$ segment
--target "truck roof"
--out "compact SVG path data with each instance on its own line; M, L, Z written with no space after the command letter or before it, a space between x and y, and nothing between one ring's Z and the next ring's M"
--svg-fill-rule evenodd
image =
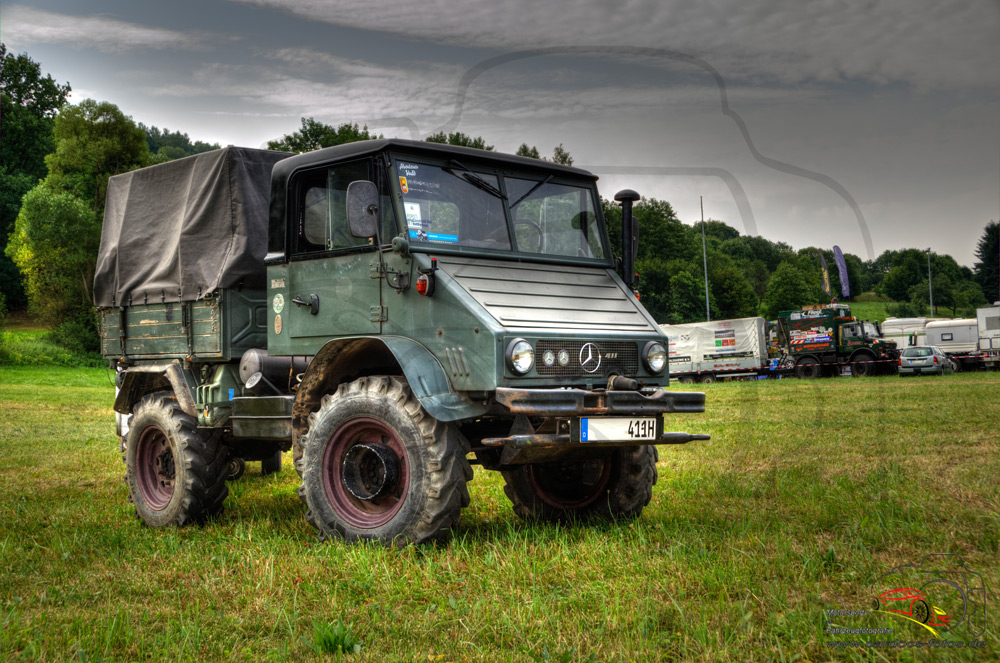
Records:
M475 161L487 160L519 169L543 170L547 172L557 172L573 178L584 178L596 181L598 177L589 171L542 160L473 148L421 141L390 138L355 142L334 146L296 155L283 161L274 167L274 180L285 179L293 172L298 169L331 161L376 154L388 149L407 153Z

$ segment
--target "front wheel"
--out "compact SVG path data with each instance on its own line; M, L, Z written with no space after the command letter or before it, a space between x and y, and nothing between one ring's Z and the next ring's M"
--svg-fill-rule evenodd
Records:
M855 377L868 377L876 374L877 370L877 366L873 355L865 354L859 354L852 359L851 366L851 374Z
M228 457L217 435L199 432L196 419L182 411L175 396L161 392L146 397L134 410L125 450L126 481L137 516L150 527L182 526L220 514L227 494Z
M618 518L631 519L638 517L651 500L653 487L657 479L657 451L654 446L618 447L608 457L579 461L556 461L519 466L502 472L505 483L504 491L512 503L516 514L523 519L558 521L592 518L614 519Z
M306 519L319 530L320 539L339 538L351 542L371 539L389 547L446 539L459 518L460 510L470 503L466 483L473 475L458 433L428 415L402 378L382 376L363 378L340 386L335 394L323 397L320 409L310 417L310 428L303 441L302 455L295 465L303 480L299 492L308 509Z

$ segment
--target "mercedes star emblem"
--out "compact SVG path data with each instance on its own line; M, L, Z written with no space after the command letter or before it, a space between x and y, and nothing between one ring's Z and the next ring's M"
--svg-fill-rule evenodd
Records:
M602 356L597 346L593 343L585 343L580 350L579 359L581 367L586 373L594 373L600 368Z

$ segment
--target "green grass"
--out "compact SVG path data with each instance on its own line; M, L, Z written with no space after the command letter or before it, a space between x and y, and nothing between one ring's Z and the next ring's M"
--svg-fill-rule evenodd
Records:
M114 389L101 369L0 368L0 660L218 660L481 661L729 661L924 660L924 653L911 649L870 653L826 648L826 609L868 608L870 583L891 568L935 552L957 552L995 588L1000 587L1000 435L1000 374L960 374L941 378L793 380L708 385L708 412L676 418L673 428L712 433L711 441L661 449L653 502L636 522L598 525L528 525L517 520L503 494L500 476L477 470L471 501L449 546L397 550L317 542L296 494L298 481L288 458L280 475L262 477L256 463L233 485L223 516L203 527L154 531L137 523L128 501L110 406ZM995 661L1000 653L995 589L984 650L950 652L944 660ZM838 627L890 626L901 640L924 637L904 623L871 617L835 619Z
M857 318L863 320L883 322L886 318L891 317L886 308L895 302L849 302L852 314Z
M22 324L0 331L0 366L45 366L90 367L102 366L107 362L98 355L82 356L52 341L50 331L46 329L30 328L26 324Z

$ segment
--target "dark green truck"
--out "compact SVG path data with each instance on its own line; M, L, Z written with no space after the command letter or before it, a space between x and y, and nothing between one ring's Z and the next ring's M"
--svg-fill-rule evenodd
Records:
M446 539L467 501L473 463L501 472L516 513L523 518L636 517L649 502L656 479L656 446L709 438L675 431L677 414L703 412L704 393L668 391L666 338L634 295L632 279L637 229L630 210L636 193L623 190L623 246L633 247L621 260L613 257L594 176L583 170L483 151L398 139L347 144L297 156L233 147L112 177L95 286L101 317L102 348L117 370L116 412L130 495L139 517L150 526L181 525L218 514L227 494L226 481L240 474L245 460L261 460L264 472L280 469L281 451L292 450L308 518L323 538L372 539L390 546Z

